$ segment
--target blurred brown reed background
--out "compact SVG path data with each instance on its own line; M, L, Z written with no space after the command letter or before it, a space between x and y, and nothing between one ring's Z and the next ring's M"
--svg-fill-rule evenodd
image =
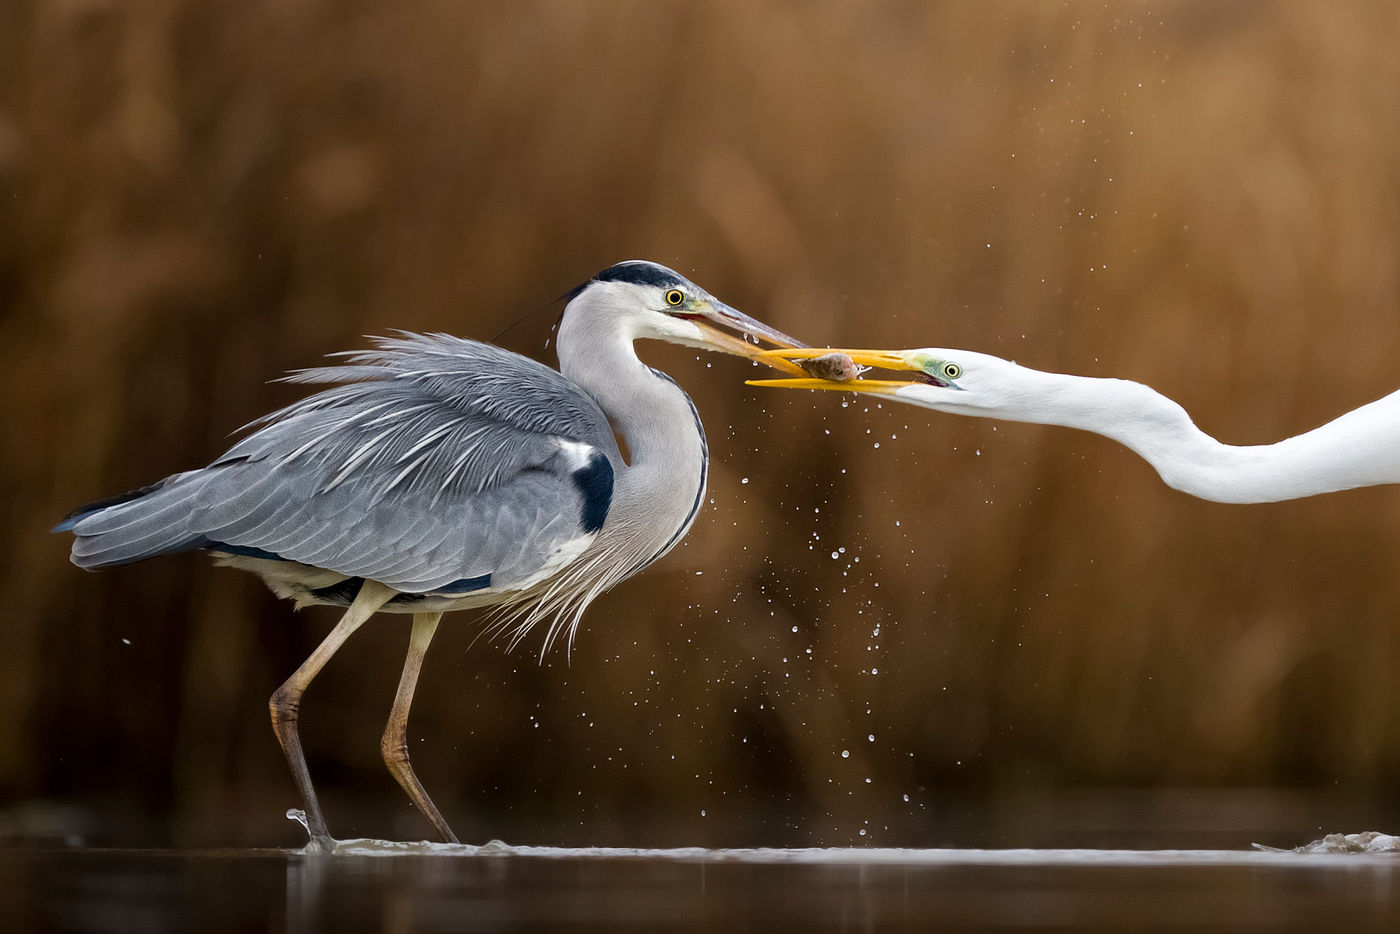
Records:
M49 526L71 507L207 462L237 426L298 394L267 379L396 326L487 338L611 261L640 256L674 265L737 306L815 344L971 347L1051 370L1142 379L1178 400L1222 440L1260 443L1293 434L1395 389L1400 348L1400 6L1376 3L435 3L14 0L0 8L0 366L6 618L0 664L0 833L74 832L90 839L281 843L296 839L280 814L296 797L267 722L265 699L327 630L334 610L293 615L249 578L186 555L92 576L74 570ZM1103 788L1329 789L1344 800L1372 801L1400 778L1400 588L1395 569L1400 492L1384 487L1265 507L1212 506L1167 489L1127 451L1094 436L743 387L748 365L657 346L643 349L696 397L715 455L709 506L683 548L594 605L570 659L473 645L473 618L462 613L430 655L410 726L417 769L464 839L549 843L931 843L953 838L954 802ZM308 693L303 733L333 830L345 835L424 835L377 754L408 628L393 617L355 637ZM549 313L507 336L543 359Z

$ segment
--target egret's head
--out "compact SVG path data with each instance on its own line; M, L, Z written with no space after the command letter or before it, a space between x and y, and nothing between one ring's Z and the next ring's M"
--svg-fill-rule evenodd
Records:
M624 339L658 339L685 346L755 358L762 354L759 339L784 348L805 346L798 341L736 310L669 268L649 261L631 260L608 267L572 292L561 321L560 340L564 342L566 330L578 336L618 335ZM792 372L801 372L780 358L764 361ZM731 332L753 338L751 343Z
M802 361L830 354L844 354L864 370L859 378L843 381L828 379L779 379L750 381L752 385L833 390L891 396L929 408L962 414L986 414L1004 409L1016 403L1028 387L1025 375L1030 372L1007 360L972 351L925 348L909 350L838 350L813 348L766 351L765 358L779 357L801 365Z

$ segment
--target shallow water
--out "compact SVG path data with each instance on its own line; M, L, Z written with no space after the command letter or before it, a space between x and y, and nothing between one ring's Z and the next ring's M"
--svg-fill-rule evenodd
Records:
M1307 853L1249 850L660 849L512 847L496 842L479 847L345 840L331 856L290 851L0 850L0 927L7 931L40 930L126 932L273 930L501 931L746 930L876 931L935 927L940 930L1238 930L1259 926L1288 930L1400 930L1400 857L1393 853Z

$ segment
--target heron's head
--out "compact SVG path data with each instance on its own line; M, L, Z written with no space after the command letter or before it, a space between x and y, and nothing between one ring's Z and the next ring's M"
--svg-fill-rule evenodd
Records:
M752 380L751 385L831 390L889 396L924 407L957 414L986 415L1015 409L1036 391L1035 372L995 356L971 351L923 348L908 350L781 349L764 352L766 358L778 357L801 365L803 361L833 354L844 354L863 369L857 378L846 380L820 378ZM889 371L876 373L877 378L865 378L864 372Z
M803 347L802 343L724 303L673 270L652 262L632 259L609 267L573 291L564 311L560 329L560 341L614 334L626 340L655 339L699 349L718 351L755 359L762 356L761 340L784 348ZM763 361L792 372L801 371L780 358Z

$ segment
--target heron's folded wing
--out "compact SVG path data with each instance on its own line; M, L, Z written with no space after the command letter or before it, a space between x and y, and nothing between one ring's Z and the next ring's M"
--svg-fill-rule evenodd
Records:
M362 355L352 367L328 368L322 376L345 372L364 381L323 391L275 415L208 468L173 477L147 494L75 521L74 560L92 568L189 547L230 548L246 554L273 556L381 581L405 592L433 592L465 580L489 578L494 587L512 587L533 579L576 554L601 527L611 501L613 466L620 458L606 418L589 398L552 369L496 348L452 338L408 336L378 356Z

